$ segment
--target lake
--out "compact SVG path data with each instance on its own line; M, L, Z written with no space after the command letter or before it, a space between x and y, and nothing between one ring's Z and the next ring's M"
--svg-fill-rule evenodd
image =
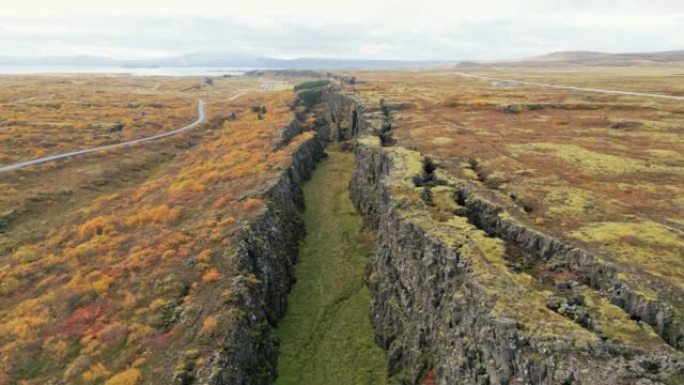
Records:
M76 66L58 65L46 66L34 65L30 66L12 65L0 65L0 75L56 74L129 74L135 76L168 76L175 77L198 76L210 76L241 75L256 68L211 67L119 67L97 66Z

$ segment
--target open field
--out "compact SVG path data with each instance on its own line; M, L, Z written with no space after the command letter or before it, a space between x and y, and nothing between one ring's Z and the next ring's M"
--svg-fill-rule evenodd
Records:
M0 384L45 384L48 380L72 384L110 383L129 384L159 376L170 384L172 376L201 367L223 332L239 314L226 283L256 278L243 276L226 261L234 257L237 231L265 210L265 190L290 166L292 153L311 136L308 132L282 144L281 132L292 120L292 93L286 83L264 79L215 79L211 86L201 78L57 77L8 77L0 79L3 116L0 145L3 163L120 140L125 140L169 130L196 119L196 99L207 101L208 122L185 134L134 147L120 149L0 174L0 377ZM127 123L121 133L111 133L87 122L105 123L116 120ZM70 127L36 124L40 121L67 122Z
M5 76L0 78L1 93L0 98L0 164L5 165L49 155L90 147L132 140L161 133L188 124L197 118L197 104L199 99L207 99L212 116L223 110L228 97L243 91L261 89L262 83L236 78L175 78L90 75L77 76L61 75L47 76Z
M684 95L684 65L664 65L657 67L595 67L577 66L573 67L527 68L523 66L516 68L499 67L485 68L465 68L462 72L513 80L523 80L533 82L546 83L570 86L601 88L606 89L678 96Z

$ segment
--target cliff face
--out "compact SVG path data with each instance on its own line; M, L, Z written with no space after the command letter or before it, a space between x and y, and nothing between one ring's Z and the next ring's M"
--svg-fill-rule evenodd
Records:
M390 373L409 383L418 384L427 376L436 378L439 383L494 384L568 384L659 383L676 383L683 380L684 361L680 352L682 325L680 316L667 304L644 295L622 279L617 269L589 252L525 226L506 214L506 210L495 202L486 188L451 176L420 154L395 145L391 137L393 109L402 106L385 105L376 110L365 108L352 96L330 95L328 107L341 116L349 116L349 110L361 111L358 133L378 135L360 137L355 145L356 169L350 185L351 200L376 234L376 252L368 270L368 281L372 297L372 319L378 343L388 351ZM546 272L560 271L568 275L565 281L553 285L537 283ZM534 267L522 272L511 268L517 258Z
M367 130L367 120L363 117L374 112L364 108L361 102L357 100L354 94L341 92L336 88L326 88L322 94L322 104L325 111L324 115L331 125L332 138L338 141L342 141L350 139L358 134Z
M296 100L294 106L306 110L295 113L298 118L282 130L281 142L276 148L284 146L297 136L306 131L314 131L317 135L302 144L293 155L293 163L269 189L266 194L268 206L265 212L250 225L243 230L238 251L227 260L238 272L228 288L233 294L230 304L241 311L236 312L231 328L223 334L222 350L215 352L210 362L194 374L181 370L175 377L176 384L246 385L271 384L276 376L278 344L271 330L283 316L287 307L287 295L295 280L294 267L298 253L299 243L305 234L303 218L304 203L301 186L308 179L319 161L325 156L324 148L327 141L348 139L360 130L359 118L363 112L353 97L326 88L321 90L308 91Z
M425 162L421 154L398 147L382 147L378 138L366 137L358 140L356 150L357 166L351 185L352 200L378 234L376 252L369 269L369 283L372 295L372 318L378 341L389 352L389 369L409 383L418 384L426 373L444 384L564 384L677 383L682 380L683 356L648 329L640 342L631 338L639 336L627 314L619 315L620 309L593 291L590 282L567 281L568 288L535 288L533 274L511 272L505 259L510 257L505 238L516 240L527 253L536 253L539 258L564 250L569 254L581 252L539 234L517 228L496 210L490 210L472 189L469 196L459 181L437 171L427 199L423 187L416 187L416 175L426 175ZM610 268L593 267L587 276L599 281L610 274ZM593 259L584 255L569 264ZM622 299L615 293L614 304ZM624 335L614 329L624 328Z
M502 217L498 214L504 211L504 207L490 200L480 191L466 184L458 184L457 193L463 201L469 221L478 228L490 234L494 234L505 242L513 244L539 265L547 265L563 261L567 270L572 272L587 286L608 296L611 302L624 310L631 318L642 321L651 326L654 330L666 343L679 350L684 349L684 317L672 306L665 301L639 291L634 285L619 274L619 268L603 260L592 252L565 243L561 240L538 231L528 228L511 218Z
M305 233L303 218L304 203L301 186L310 176L317 163L324 157L324 141L316 135L300 145L293 155L293 162L271 186L265 195L267 199L267 209L250 225L243 229L237 252L225 262L233 266L237 273L227 289L233 293L231 305L240 310L235 312L233 322L228 330L224 333L220 344L224 348L215 352L211 360L192 377L182 371L176 376L175 383L180 384L198 383L215 385L254 384L271 384L276 377L277 342L272 333L272 327L284 315L287 304L287 295L294 280L293 266L296 261L299 243ZM289 141L294 136L309 128L303 126L301 122L294 122L283 131L283 142Z

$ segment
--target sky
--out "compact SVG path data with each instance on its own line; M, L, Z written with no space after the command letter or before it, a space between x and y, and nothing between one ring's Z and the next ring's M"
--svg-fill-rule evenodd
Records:
M281 58L313 57L367 59L439 60L489 60L522 58L556 51L585 50L612 52L640 52L684 49L684 0L428 0L343 0L240 0L0 0L0 56L21 57L88 55L130 59L152 58L181 55L194 52L221 52Z

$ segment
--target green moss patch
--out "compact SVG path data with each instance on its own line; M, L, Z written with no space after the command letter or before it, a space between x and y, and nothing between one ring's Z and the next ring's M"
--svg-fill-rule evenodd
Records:
M348 185L353 169L354 158L352 154L330 151L330 158L321 163L310 181L304 187L306 210L305 216L307 236L302 246L296 270L297 282L289 296L288 312L275 331L281 341L277 385L304 384L312 385L323 384L386 384L385 354L374 342L374 337L370 321L370 296L363 279L372 239L362 231L362 220L356 213L349 199Z

